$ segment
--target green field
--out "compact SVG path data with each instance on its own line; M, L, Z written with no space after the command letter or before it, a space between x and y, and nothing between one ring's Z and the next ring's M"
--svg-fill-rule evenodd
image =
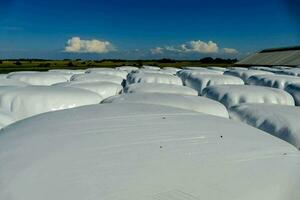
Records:
M90 61L72 60L74 61L68 60L51 60L47 61L41 60L42 61L33 60L35 61L29 60L23 60L13 61L11 60L7 61L3 60L5 61L0 61L0 73L7 73L15 71L46 71L50 69L76 69L99 68L112 68L122 66L133 66L140 67L144 65L150 65L162 67L174 67L179 68L183 66L220 66L225 67L232 66L232 63L204 63L200 61L159 61L122 61L114 60L106 61L108 60L100 61Z

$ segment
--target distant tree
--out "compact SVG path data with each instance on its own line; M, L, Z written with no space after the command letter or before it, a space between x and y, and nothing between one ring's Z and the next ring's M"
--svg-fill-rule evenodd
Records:
M157 62L162 63L175 63L176 61L171 59L165 58L162 59L157 61Z
M49 63L42 63L37 66L39 67L43 67L47 68L51 67L51 64Z
M87 67L88 66L91 67L89 66L94 66L96 65L92 63L88 63Z
M216 58L214 61L214 63L220 64L225 63L229 62L228 61L221 58Z
M137 65L139 66L143 66L143 61L141 60L137 60Z
M0 60L0 64L3 64L3 62L4 61Z
M23 64L19 61L18 61L13 64L18 65L19 65L19 66Z
M73 62L69 62L68 65L69 67L73 67L74 66Z
M209 63L214 63L214 59L211 57L206 57L204 58L203 58L199 61L202 63L206 63L204 64Z
M81 62L82 65L86 65L86 62Z
M122 62L126 62L126 60L120 59L103 59L99 61L102 62L111 62L115 63ZM95 60L95 62L96 62L96 61Z
M76 59L77 62L81 61L83 59Z
M236 59L230 59L231 63L235 63L238 62L238 59L234 58Z

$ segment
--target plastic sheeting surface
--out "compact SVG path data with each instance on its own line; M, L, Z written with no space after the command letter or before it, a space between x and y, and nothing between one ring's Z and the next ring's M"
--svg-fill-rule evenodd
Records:
M79 82L73 81L71 82L55 84L54 86L69 87L78 88L86 90L97 93L99 95L104 98L109 98L107 97L113 96L118 94L122 91L123 87L119 84L110 82Z
M103 98L93 92L76 88L63 87L45 86L28 86L26 87L20 87L9 90L0 94L0 108L4 111L10 114L15 120L19 120L35 115L46 112L76 107L80 106L100 103Z
M138 94L128 94L116 96L109 98L104 100L103 103L137 103L150 104L167 106L184 109L199 112L213 115L221 117L229 118L228 112L224 106L220 103L216 101L211 100L207 98L195 96L180 95L172 94L147 93L147 94L140 93Z
M218 86L211 86L206 88L203 92L203 96L207 97L220 102L228 108L243 103L265 103L272 104L291 105L295 105L293 97L288 93L282 90L273 88L257 86L241 85L220 85Z
M281 89L285 89L289 84L296 83L300 83L300 77L296 77L285 75L254 75L256 76L252 76L247 80L247 84L251 85L255 85L271 87Z
M235 120L239 121L244 122L252 126L260 129L271 134L292 144L300 150L300 125L299 121L300 117L300 107L289 106L275 105L251 104L243 104L238 106L230 108L230 117Z
M148 83L139 83L135 84L131 84L127 86L123 89L124 93L159 93L178 94L189 95L193 95L197 96L198 94L199 93L195 90L191 88L184 86L170 84L166 84Z
M179 199L244 200L262 199L267 200L298 200L300 193L299 165L300 161L299 152L291 145L281 140L271 136L249 126L233 122L222 118L165 107L147 105L119 104L112 105L96 105L49 113L33 117L10 126L0 132L0 199L7 200L52 200L56 199L71 200L104 200L121 199L125 200L140 199Z
M133 72L129 74L128 74L126 83L127 83L126 85L137 83L160 83L167 84L182 85L182 82L180 78L176 76L169 74L154 73L144 72Z
M201 95L203 90L207 87L209 86L218 85L229 85L227 84L234 85L244 85L244 81L241 79L237 77L229 76L214 74L209 74L201 75L197 74L199 75L190 75L185 81L185 85L194 89L198 91L199 95Z

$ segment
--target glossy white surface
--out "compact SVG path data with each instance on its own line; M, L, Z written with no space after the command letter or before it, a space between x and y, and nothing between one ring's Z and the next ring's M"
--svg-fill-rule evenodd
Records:
M82 107L39 115L14 124L0 131L0 199L8 200L51 200L55 199L72 200L102 200L121 199L125 200L140 199L179 199L244 200L262 199L267 200L297 200L300 195L300 188L299 169L300 161L299 152L292 145L249 126L233 122L226 119L167 107L131 104L108 104Z

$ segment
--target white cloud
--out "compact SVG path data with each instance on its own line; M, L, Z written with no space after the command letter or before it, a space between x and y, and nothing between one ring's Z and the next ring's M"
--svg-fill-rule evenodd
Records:
M207 43L200 40L196 41L191 41L185 44L182 44L180 48L185 52L190 52L207 53L218 53L219 49L218 45L212 41L207 42Z
M239 53L238 50L237 50L233 48L224 48L224 52L227 54L238 54Z
M164 48L158 47L155 48L150 50L152 54L163 54L164 52Z
M115 50L113 46L110 42L106 41L102 41L94 39L92 40L81 40L80 37L74 37L68 40L65 48L65 52L76 53L96 53L100 54L109 52Z
M184 51L180 48L171 46L166 46L165 49L167 51L181 53Z
M174 46L156 47L155 49L151 49L151 53L154 54L162 54L166 51L167 52L186 53L201 53L205 54L212 53L217 53L219 52L219 48L217 44L212 41L206 42L200 41L202 40L196 40L198 41L193 41L187 42L178 46Z

